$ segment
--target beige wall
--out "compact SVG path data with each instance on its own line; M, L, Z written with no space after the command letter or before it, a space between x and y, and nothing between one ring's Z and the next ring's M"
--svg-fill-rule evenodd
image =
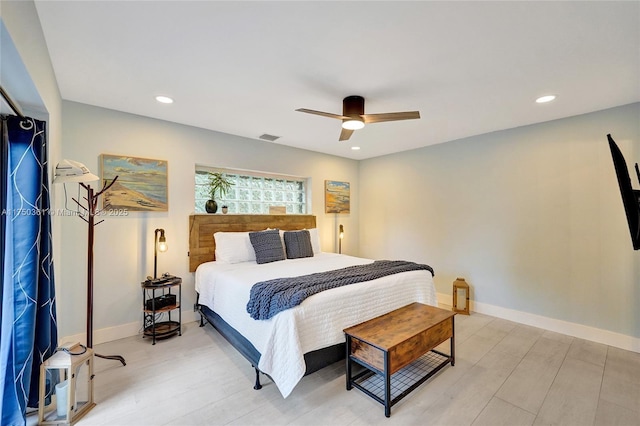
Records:
M457 276L465 277L472 287L472 296L477 305L492 313L509 310L573 324L578 328L600 329L625 336L640 337L640 286L639 277L640 253L633 251L606 137L611 132L626 156L630 167L640 159L640 103L599 112L477 136L411 151L363 161L360 165L360 255L376 258L407 258L431 264L437 273L435 279L438 293L451 294L451 285ZM635 346L640 340L626 339ZM639 187L634 171L634 187Z
M357 255L358 227L358 162L346 159L249 139L76 103L64 101L63 106L63 157L82 162L98 175L100 154L118 154L168 160L169 180L169 211L165 213L132 213L125 217L109 217L95 229L95 342L137 333L142 324L140 308L142 303L140 282L153 271L153 229L165 228L170 251L159 254L158 272L168 271L183 278L183 318L190 319L194 317L191 307L195 301L193 274L188 272L188 217L194 210L194 169L196 164L287 174L311 178L312 213L316 215L323 251L334 251L338 218L333 214L324 214L324 179L350 181L352 193L351 215L340 215L339 221L350 231L349 238L344 240L343 252ZM66 304L83 308L85 294L86 224L76 217L64 217L62 243L64 254L61 265ZM84 327L82 311L59 312L61 335L81 333ZM78 197L77 185L68 185L69 208L73 205L69 197Z

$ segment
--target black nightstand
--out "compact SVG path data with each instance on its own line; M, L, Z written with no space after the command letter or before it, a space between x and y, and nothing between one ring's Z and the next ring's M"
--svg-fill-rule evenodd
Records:
M143 337L150 336L153 340L153 345L155 345L157 339L162 339L170 337L176 334L181 335L181 287L182 279L178 277L170 277L154 280L148 280L141 283L143 298L143 324L144 326ZM161 321L156 321L157 315L166 313L169 319ZM177 309L178 321L172 320L172 315ZM175 292L177 286L177 295Z

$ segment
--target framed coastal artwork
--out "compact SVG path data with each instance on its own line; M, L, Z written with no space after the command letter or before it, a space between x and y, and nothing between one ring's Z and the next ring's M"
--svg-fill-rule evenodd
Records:
M350 183L337 181L325 180L325 213L339 213L350 214Z
M117 182L103 194L103 210L148 211L168 211L168 162L164 160L151 159L118 155L101 154L101 160L102 186L107 185L117 176Z

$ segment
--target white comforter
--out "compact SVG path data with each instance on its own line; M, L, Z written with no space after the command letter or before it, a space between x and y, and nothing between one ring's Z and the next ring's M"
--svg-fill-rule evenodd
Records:
M259 265L254 262L231 264L206 263L199 266L196 272L195 290L200 294L199 303L207 306L250 341L261 354L258 368L270 376L285 399L304 375L306 368L304 360L304 353L344 342L344 329L413 302L437 305L436 293L431 273L427 271L411 271L357 284L353 284L321 292L310 297L297 307L281 312L268 320L253 320L246 310L251 287L257 282L275 278L302 275L373 262L372 260L330 253L320 253L314 257L281 261Z

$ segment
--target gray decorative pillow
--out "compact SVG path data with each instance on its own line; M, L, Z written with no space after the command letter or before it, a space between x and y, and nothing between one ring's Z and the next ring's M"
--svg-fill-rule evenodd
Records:
M309 257L313 257L314 255L310 237L310 232L307 230L302 230L298 231L284 231L284 239L286 250L286 254L287 258L291 259Z
M256 256L256 262L259 264L267 263L284 260L286 259L278 228L259 232L251 232L248 234Z

